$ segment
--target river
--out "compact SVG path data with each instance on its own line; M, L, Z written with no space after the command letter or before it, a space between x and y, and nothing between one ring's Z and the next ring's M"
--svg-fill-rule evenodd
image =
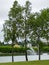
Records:
M12 56L0 56L0 63L8 62L12 62ZM24 55L22 56L14 56L14 62L26 61L25 60L25 56ZM38 55L28 55L28 59L29 61L33 61L38 60ZM49 60L49 55L48 54L45 54L41 55L41 60Z

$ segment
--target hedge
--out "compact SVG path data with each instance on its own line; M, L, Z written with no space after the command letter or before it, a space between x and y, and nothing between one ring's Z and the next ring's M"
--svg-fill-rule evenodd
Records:
M12 46L0 46L0 52L5 53L11 53L12 51ZM23 53L24 53L26 49L23 47L19 47L21 48L15 47L17 48L13 48L13 50L16 54L16 52ZM41 47L41 51L44 52L49 52L49 46L43 46L45 47ZM39 48L35 47L37 48L33 47L33 48L37 53L38 49ZM27 49L29 49L28 47Z
M0 46L0 52L5 53L11 53L12 51L12 46ZM24 53L26 49L23 47L17 48L19 47L17 47L13 48L13 51L16 52L21 52L19 53L23 52ZM27 49L29 49L28 47Z
M49 52L49 46L44 46L40 48L40 51L44 53L47 52ZM38 52L38 48L37 47L33 47L33 49L37 52Z

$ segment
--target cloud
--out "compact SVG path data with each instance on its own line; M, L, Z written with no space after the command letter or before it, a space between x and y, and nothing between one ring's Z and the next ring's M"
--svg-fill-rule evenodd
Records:
M32 11L35 12L36 12L44 8L45 8L49 7L49 0L30 0L32 4Z
M2 25L4 22L4 20L8 19L8 13L10 9L11 8L14 1L15 0L0 0L0 40L3 40L3 33L1 31L3 27L2 26L4 25ZM41 9L49 7L49 0L29 0L32 4L32 11L35 12L41 10ZM18 4L24 5L26 3L24 2L28 0L16 0L20 3Z
M7 18L8 14L9 11L12 5L14 0L0 0L0 19L4 19L3 20Z
M35 12L36 12L44 8L45 8L49 7L49 0L29 0L32 4L32 11ZM16 0L22 5L23 5L26 3L24 2L28 0L26 0Z
M1 23L0 25L0 41L3 41L4 39L3 34L4 34L2 30L3 29L3 25Z
M4 20L8 18L8 13L13 4L14 0L0 0L0 19L3 19ZM43 8L49 7L49 0L29 0L32 4L32 11L38 11ZM20 3L18 4L24 5L26 3L24 2L28 0L16 0Z

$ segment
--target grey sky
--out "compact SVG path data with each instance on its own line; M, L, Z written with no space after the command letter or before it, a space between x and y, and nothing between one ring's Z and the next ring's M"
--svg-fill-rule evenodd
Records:
M8 13L14 1L15 0L0 0L0 21L3 21L1 22L0 23L3 24L1 23L5 21L2 20L6 20L8 17ZM41 9L49 7L49 0L29 0L32 4L32 11L35 12L41 10ZM28 0L17 0L22 6L25 2L26 1Z
M8 17L8 13L10 9L11 8L13 3L15 0L0 0L0 40L2 40L3 36L1 31L2 29L2 24L4 23L4 19L5 21ZM29 0L32 4L32 11L35 12L41 10L41 9L49 7L49 0ZM20 3L18 4L24 5L25 1L28 1L26 0L16 0Z

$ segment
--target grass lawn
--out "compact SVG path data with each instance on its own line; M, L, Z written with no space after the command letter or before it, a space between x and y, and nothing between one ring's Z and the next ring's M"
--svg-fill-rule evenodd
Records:
M49 65L49 60L44 60L42 61L35 61L23 62L19 62L7 63L0 63L0 65Z

